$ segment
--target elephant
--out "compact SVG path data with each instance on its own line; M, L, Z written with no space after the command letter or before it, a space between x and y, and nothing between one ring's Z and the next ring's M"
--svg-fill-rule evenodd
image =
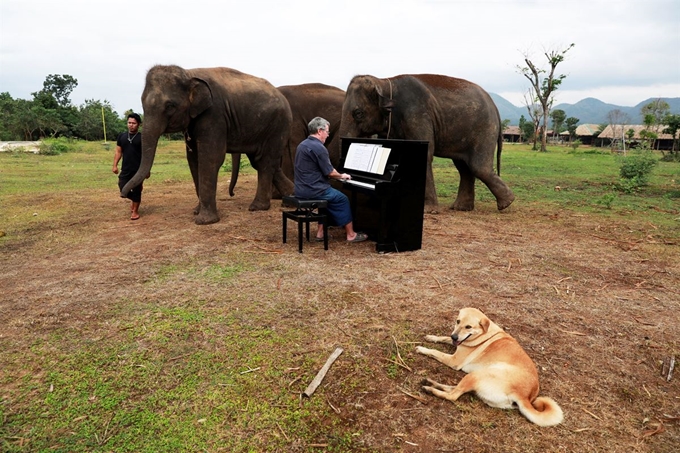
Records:
M499 177L502 145L502 135L500 115L491 97L479 86L466 80L441 75L420 74L416 75L400 75L382 80L370 75L360 75L353 77L348 86L342 110L340 137L370 137L376 135L381 138L412 140L425 140L429 142L425 198L426 210L437 211L437 198L432 171L432 161L434 156L452 159L460 175L458 195L450 209L466 211L474 209L475 177L484 182L496 198L499 211L507 208L515 198L513 192ZM494 172L494 151L497 147L497 176Z
M282 165L283 173L292 181L294 177L294 159L297 145L309 136L308 124L313 118L319 116L324 118L330 122L330 135L326 142L326 146L329 151L331 161L336 168L340 159L340 141L337 137L337 132L340 127L340 121L345 92L339 88L319 83L306 83L308 84L279 86L277 88L287 100L291 110L293 119L288 142L283 154ZM232 170L229 193L233 197L240 165L240 154L232 154ZM281 198L281 194L275 191L273 198Z
M144 113L144 130L142 136L142 157L139 170L122 190L122 196L141 182L152 166L159 138L163 133L184 132L187 159L199 201L194 211L196 224L210 224L219 221L216 205L216 194L218 174L227 153L245 153L258 174L257 194L248 209L252 211L269 209L272 195L272 183L281 193L292 193L293 183L282 173L281 160L291 129L292 115L286 98L266 80L229 68L213 68L185 69L175 65L155 65L148 71L142 97Z

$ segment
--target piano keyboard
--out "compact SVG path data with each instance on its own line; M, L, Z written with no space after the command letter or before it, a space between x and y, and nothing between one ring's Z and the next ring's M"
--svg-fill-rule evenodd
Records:
M372 184L354 180L342 180L343 183L350 184L366 188L375 190L375 184Z

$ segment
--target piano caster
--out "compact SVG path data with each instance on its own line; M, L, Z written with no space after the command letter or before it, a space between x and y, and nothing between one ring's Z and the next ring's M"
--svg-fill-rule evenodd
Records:
M324 250L328 250L328 226L327 217L325 211L327 204L327 200L318 200L297 198L291 195L283 197L283 205L297 208L293 211L282 211L282 237L283 243L286 243L287 237L287 220L290 219L298 222L298 239L299 253L302 253L303 247L303 224L305 225L307 242L310 242L310 223L315 222L322 222L323 226L323 234Z

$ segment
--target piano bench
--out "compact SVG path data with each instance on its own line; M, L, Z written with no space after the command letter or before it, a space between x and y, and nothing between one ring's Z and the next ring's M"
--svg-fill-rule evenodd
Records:
M297 208L293 211L282 211L282 218L283 225L282 234L283 243L286 243L287 235L287 220L290 219L298 223L298 237L299 253L302 253L303 247L303 237L302 228L304 223L306 230L306 238L309 243L310 239L310 222L321 222L323 225L323 234L324 250L328 250L328 225L326 212L327 200L304 199L295 197L294 195L283 196L282 202L284 206Z

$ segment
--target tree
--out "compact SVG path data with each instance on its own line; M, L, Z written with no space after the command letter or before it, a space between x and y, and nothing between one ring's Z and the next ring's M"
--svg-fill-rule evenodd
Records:
M677 133L680 128L680 115L676 114L668 114L663 118L663 123L667 127L661 132L669 134L672 136L672 147L671 154L674 154L676 150L676 144L678 141Z
M50 110L54 111L59 118L61 124L56 132L67 135L75 135L75 130L76 126L79 121L78 111L75 107L71 105L70 96L71 92L77 87L78 81L73 77L66 74L62 75L50 74L45 79L42 90L32 93L35 102L43 107L48 111L43 113L54 119L54 114Z
M576 45L573 43L563 50L551 50L544 53L550 69L546 70L536 66L529 58L528 54L524 54L526 66L518 66L519 72L529 80L534 94L533 99L535 99L540 106L542 119L541 152L546 152L547 136L547 126L549 113L552 106L554 93L559 87L566 77L564 74L559 75L555 75L555 69L560 63L564 61L566 53Z
M32 93L34 97L40 97L49 96L53 98L57 107L67 107L71 105L70 96L73 90L77 87L78 83L77 79L68 74L61 75L51 74L48 75L43 83L43 89L36 93ZM45 106L46 108L50 108L50 106Z
M573 117L569 117L565 119L566 125L566 126L569 133L569 141L570 143L575 139L576 135L577 124L580 120L577 118Z
M537 142L539 134L539 129L541 114L540 106L535 102L535 99L532 95L530 89L524 96L525 105L527 109L531 122L532 129L531 134L526 136L533 141L532 150L538 150Z
M553 137L558 136L562 131L562 126L566 119L566 115L565 111L560 109L556 109L551 112L550 116L553 121Z
M610 142L612 151L613 151L617 142L619 135L622 142L622 149L625 154L625 150L626 152L624 131L625 127L630 121L630 116L624 112L619 109L614 109L607 113L607 117L608 123L612 130L612 137ZM616 129L620 124L620 130Z
M80 117L80 121L76 129L77 135L87 140L104 140L104 134L103 121L106 123L107 141L112 138L115 139L118 133L126 128L122 126L122 122L107 100L102 101L89 99L79 108Z
M670 107L668 103L659 98L640 108L640 112L643 117L646 130L644 138L651 139L650 149L654 149L654 141L658 136L663 124L663 120L670 112Z

